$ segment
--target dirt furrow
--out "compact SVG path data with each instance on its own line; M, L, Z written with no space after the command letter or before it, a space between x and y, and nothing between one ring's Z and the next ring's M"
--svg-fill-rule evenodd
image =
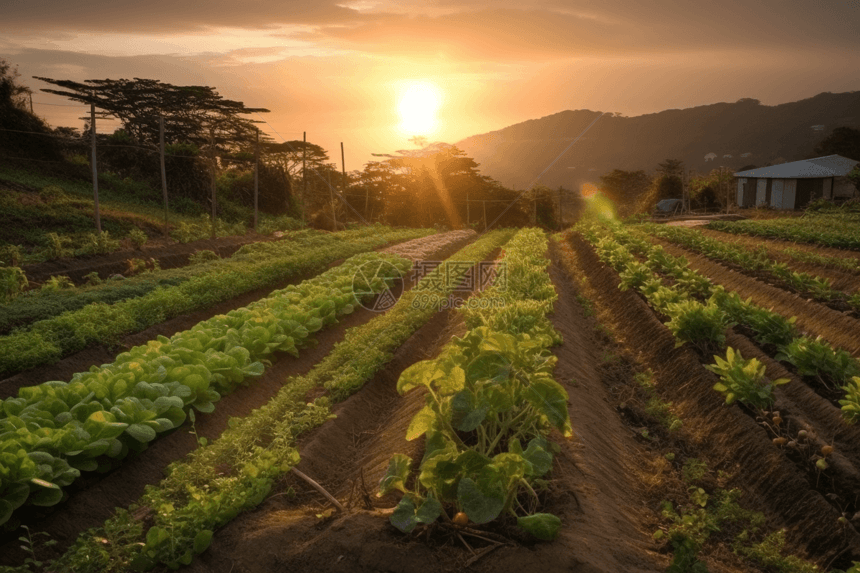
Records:
M789 247L821 255L835 256L860 262L855 252L782 242L731 234L701 228L697 230L706 236L728 243L736 243L750 249L755 249L763 245L767 249L770 256L778 262L787 263L792 270L806 273L833 281L832 288L851 294L860 289L860 272L854 273L832 267L817 264L798 261L780 252L784 248Z
M768 516L774 526L786 528L789 542L808 553L816 562L827 563L838 557L833 564L850 565L850 558L860 559L860 537L855 530L837 524L840 513L817 492L811 489L806 477L773 445L767 432L738 407L725 407L723 398L712 389L717 377L704 369L697 354L685 345L676 349L674 338L642 299L632 291L619 291L617 274L600 262L591 247L581 237L573 236L571 243L584 267L591 285L600 295L602 303L614 312L613 330L622 338L621 343L637 356L644 366L653 370L661 394L676 405L696 448L708 455L709 466L733 474L730 485L745 491L744 503Z
M742 274L706 257L664 241L653 239L656 243L660 244L670 253L675 256L684 256L689 262L690 267L709 278L716 284L723 285L727 290L737 292L742 299L751 298L754 303L765 308L771 308L776 312L787 317L797 316L797 325L800 331L813 336L820 336L835 346L842 348L856 356L860 356L860 322L842 313Z

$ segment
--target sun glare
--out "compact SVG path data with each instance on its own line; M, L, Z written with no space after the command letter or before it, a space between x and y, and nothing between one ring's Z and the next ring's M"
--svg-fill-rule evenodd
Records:
M398 91L398 110L401 120L399 129L407 135L428 135L438 130L438 120L436 115L442 101L441 91L434 83L427 81L414 81L404 85L402 89Z

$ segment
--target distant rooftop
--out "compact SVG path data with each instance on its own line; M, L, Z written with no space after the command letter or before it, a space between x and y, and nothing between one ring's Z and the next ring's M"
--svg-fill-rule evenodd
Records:
M759 168L735 173L734 177L763 178L813 178L846 176L859 162L837 155L830 155L823 157L791 162L772 166Z

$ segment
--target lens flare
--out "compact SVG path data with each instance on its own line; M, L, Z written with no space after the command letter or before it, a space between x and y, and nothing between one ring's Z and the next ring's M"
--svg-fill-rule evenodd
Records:
M401 120L399 128L403 133L410 135L428 135L437 131L439 127L438 123L437 114L442 102L442 93L434 83L427 81L414 81L404 85L402 89L398 91L398 110Z

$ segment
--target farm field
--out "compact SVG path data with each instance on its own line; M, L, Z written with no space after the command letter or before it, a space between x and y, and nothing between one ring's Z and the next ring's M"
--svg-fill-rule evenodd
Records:
M131 333L122 330L124 349L98 348L17 374L0 383L0 450L5 470L0 476L0 571L118 571L183 569L196 572L353 571L824 572L859 571L860 553L860 314L853 251L761 241L726 232L594 220L553 235L539 229L504 229L478 235L473 231L370 230L308 236L297 247L327 253L263 286L212 300ZM287 248L285 239L246 246L222 261L283 267L299 255ZM810 226L799 218L790 227L801 234Z

